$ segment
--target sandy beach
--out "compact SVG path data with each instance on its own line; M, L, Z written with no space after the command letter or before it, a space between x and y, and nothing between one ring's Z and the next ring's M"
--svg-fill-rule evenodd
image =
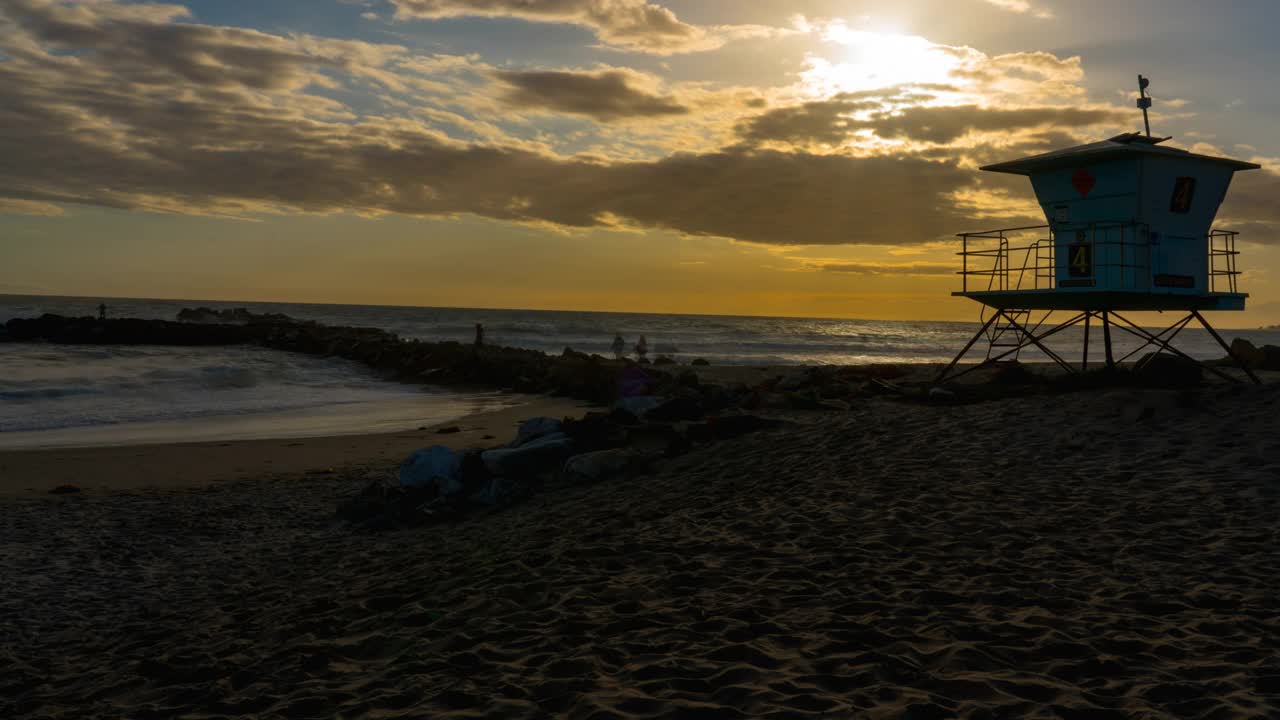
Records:
M356 532L334 522L334 507L362 483L353 474L307 475L302 462L274 478L219 482L205 488L10 497L4 501L2 679L0 714L6 717L871 718L1136 717L1274 717L1280 709L1280 621L1274 607L1280 592L1280 443L1274 430L1277 387L1212 387L1200 391L1112 390L938 407L870 398L846 413L783 412L789 426L694 450L633 481L554 490L516 508L448 525L381 533Z
M197 488L232 480L358 472L363 467L390 467L418 448L438 444L456 448L497 445L510 441L520 421L535 416L565 417L581 415L589 406L578 400L531 395L527 401L507 408L465 416L461 418L400 432L299 438L61 448L0 451L0 503L6 497L36 496L62 484L72 484L91 494L129 490Z

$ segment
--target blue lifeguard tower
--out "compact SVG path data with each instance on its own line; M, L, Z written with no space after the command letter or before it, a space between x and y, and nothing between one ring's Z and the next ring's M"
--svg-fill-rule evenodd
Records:
M1169 138L1151 137L1147 112L1152 100L1145 95L1149 80L1139 75L1140 99L1147 133L1127 133L1102 141L986 166L981 170L1028 176L1048 224L961 234L962 290L953 294L983 303L983 326L938 378L946 380L959 361L985 336L988 346L986 361L963 372L1016 356L1032 346L1071 373L1077 368L1044 344L1046 339L1072 326L1084 325L1084 355L1080 369L1087 369L1090 323L1097 318L1102 323L1107 365L1111 367L1150 346L1157 348L1146 360L1163 351L1190 359L1170 343L1191 321L1198 321L1235 360L1228 346L1200 313L1212 310L1244 310L1247 295L1237 288L1235 232L1212 229L1213 222L1235 172L1261 167L1254 163L1193 153L1163 145ZM1180 321L1155 334L1122 317L1120 311L1180 311ZM1116 361L1111 353L1112 326L1145 341L1141 347ZM1058 310L1073 313L1068 320L1050 326L1048 319ZM1234 380L1216 367L1209 368L1219 375ZM1256 375L1236 361L1256 383Z

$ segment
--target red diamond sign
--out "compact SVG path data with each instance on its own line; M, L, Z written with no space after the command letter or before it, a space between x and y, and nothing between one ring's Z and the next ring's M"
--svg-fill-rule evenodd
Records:
M1074 188L1083 196L1087 196L1095 186L1097 181L1095 176L1086 169L1081 168L1072 177L1071 182Z

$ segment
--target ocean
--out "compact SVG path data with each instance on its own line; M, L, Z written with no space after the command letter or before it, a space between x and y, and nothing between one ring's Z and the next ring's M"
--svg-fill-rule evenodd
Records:
M449 420L471 412L513 404L520 400L494 393L470 394L385 382L352 362L252 348L197 348L78 346L0 343L0 448L342 434L400 430ZM763 365L948 362L976 330L978 323L887 321L276 303L0 295L0 321L43 314L95 315L99 301L108 304L108 316L173 319L182 307L244 308L330 324L378 327L410 339L472 341L476 322L484 325L486 342L559 354L566 348L610 356L614 334L622 334L629 349L643 334L652 358L663 354L683 363L700 357L714 364ZM1207 332L1187 329L1178 337L1178 346L1196 358L1218 358L1223 354ZM1231 330L1226 337L1245 337L1258 344L1280 344L1280 330ZM1066 331L1053 344L1065 349L1081 347L1079 331ZM1120 356L1138 345L1129 335L1117 331L1113 340ZM1101 343L1094 339L1090 355L1101 361ZM1044 360L1035 352L1023 354L1024 360Z

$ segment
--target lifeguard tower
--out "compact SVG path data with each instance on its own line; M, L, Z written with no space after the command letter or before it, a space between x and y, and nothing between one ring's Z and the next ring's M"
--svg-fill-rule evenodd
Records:
M1108 368L1154 345L1155 351L1191 358L1170 343L1193 320L1201 324L1256 383L1258 378L1231 353L1229 347L1201 314L1205 311L1244 310L1247 295L1237 290L1236 233L1211 228L1235 172L1260 168L1254 163L1193 153L1161 144L1170 139L1150 136L1148 80L1139 75L1140 99L1146 133L1128 133L1102 141L987 166L981 170L1028 176L1048 224L961 234L962 290L954 294L983 304L983 326L938 378L940 382L994 362L1017 358L1021 351L1033 347L1071 373L1077 368L1044 343L1067 328L1084 324L1084 355L1079 369L1087 370L1090 325L1095 319L1101 322ZM1122 311L1178 311L1180 320L1155 334L1121 316ZM1144 344L1118 360L1112 358L1112 327L1138 337ZM957 363L985 337L988 347L986 361L952 376ZM1068 320L1050 325L1049 318L1061 310L1070 312ZM1236 379L1215 367L1208 368L1232 381Z

